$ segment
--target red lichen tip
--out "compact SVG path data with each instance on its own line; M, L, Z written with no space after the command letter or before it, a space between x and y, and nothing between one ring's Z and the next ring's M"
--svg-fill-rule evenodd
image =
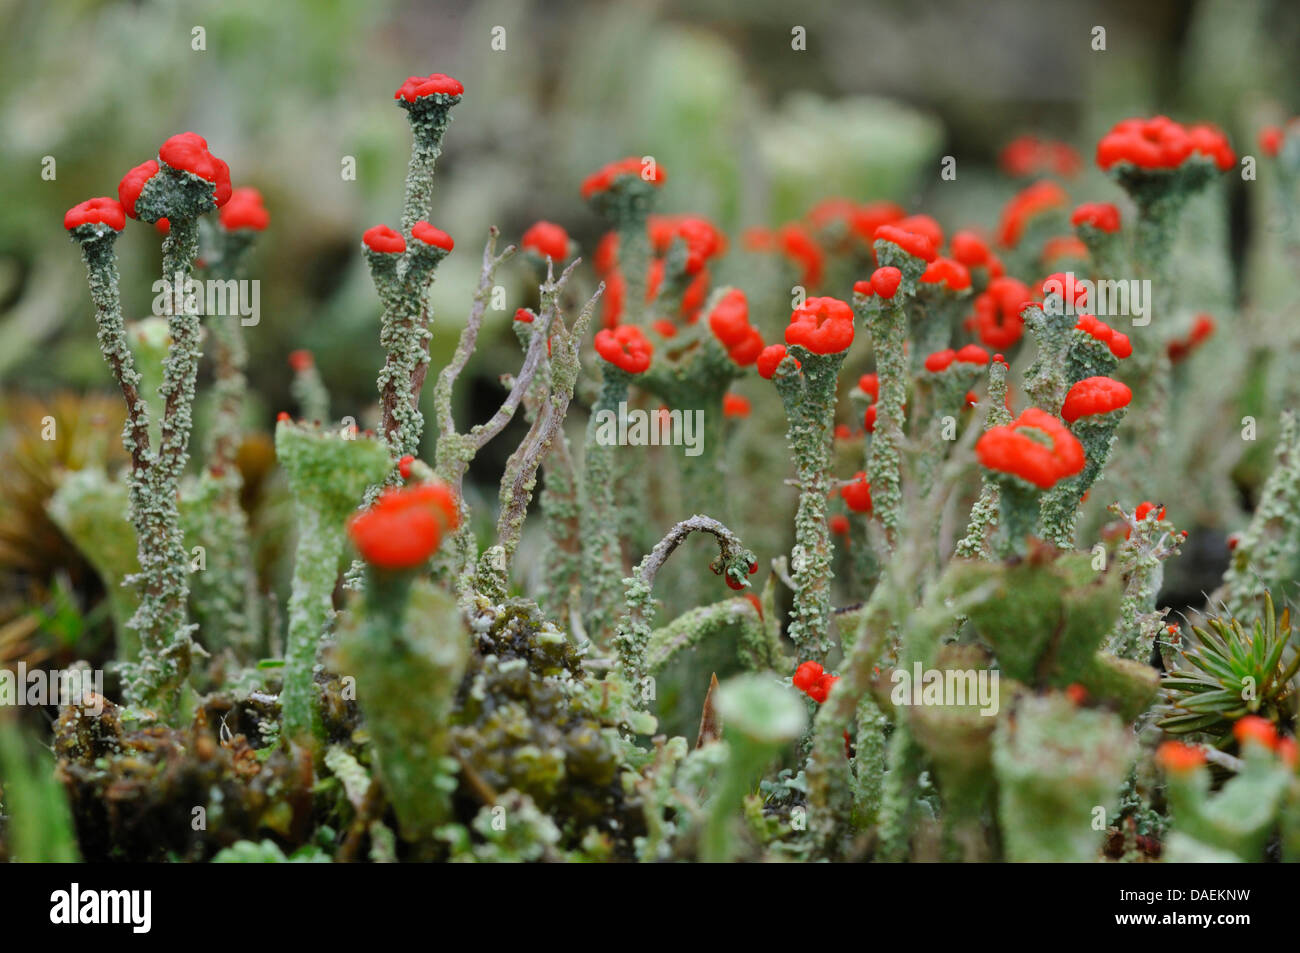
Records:
M860 513L868 514L872 513L872 501L870 484L867 480L865 471L858 471L849 483L839 489L840 494L850 510Z
M1236 163L1236 157L1223 132L1211 124L1197 124L1187 128L1163 115L1148 119L1132 118L1120 121L1098 142L1096 160L1099 167L1106 171L1118 164L1126 163L1143 170L1170 170L1178 167L1195 155L1212 161L1220 171L1225 171Z
M120 181L118 189L119 199L127 216L137 218L135 205L147 181L160 171L159 163L155 160L150 159L127 172Z
M415 102L418 98L439 94L447 96L461 96L464 91L463 85L452 77L439 73L434 73L424 77L410 76L395 92L394 99L403 99L409 102Z
M65 213L64 222L65 229L71 230L83 225L94 224L103 224L116 231L121 231L125 226L126 213L122 203L118 200L107 197L97 197L82 202L72 207Z
M1111 233L1117 232L1121 226L1121 218L1119 210L1115 205L1108 203L1085 203L1076 207L1071 217L1071 224L1075 226L1088 225L1102 232Z
M870 280L872 290L881 297L887 299L892 299L901 283L902 273L898 268L891 266L885 266L875 270Z
M363 235L363 243L373 252L383 254L400 254L406 250L406 242L402 235L389 227L381 224L366 230Z
M774 344L763 348L756 360L756 370L763 379L772 379L778 367L787 355L787 347L782 344ZM801 366L796 358L795 363L797 368Z
M303 349L299 349L291 352L288 357L288 362L290 366L295 372L302 373L314 367L314 356L310 350Z
M243 229L258 231L265 230L269 224L269 214L263 205L263 197L258 189L250 187L241 187L233 189L229 200L221 210L219 217L220 224L228 231Z
M858 387L861 391L869 395L874 401L879 399L879 390L880 386L878 374L874 373L863 374L858 380Z
M885 224L877 228L874 238L892 243L906 252L927 262L933 261L937 254L937 249L931 237L921 233L903 228L900 224Z
M1048 489L1061 480L1079 473L1086 462L1082 445L1056 417L1037 408L1028 408L1012 423L991 428L982 435L976 445L975 451L980 463L989 469L1015 476L1042 489ZM1026 430L1036 431L1041 438L1050 441L1049 445L1030 435Z
M822 666L814 661L806 661L799 665L792 679L792 684L819 704L824 703L833 685L838 681L838 677L825 672Z
M232 194L229 169L225 162L212 155L204 138L194 132L186 132L169 137L158 150L158 159L170 168L187 172L213 184L215 192L215 203L217 207L225 206Z
M282 411L277 414L276 419L278 423L287 422L291 422L291 415L287 412Z
M1257 744L1272 751L1277 746L1278 738L1276 727L1271 721L1256 715L1247 715L1237 720L1233 728L1233 733L1239 745L1245 746L1249 743Z
M950 254L953 259L969 268L987 265L992 257L986 242L979 234L971 230L964 230L956 233L952 236L950 243Z
M662 167L656 162L645 163L640 157L631 156L608 164L590 175L583 181L580 191L583 198L588 199L597 194L607 191L621 179L635 177L659 187L666 177Z
M556 224L543 220L535 223L524 232L521 238L520 247L531 252L544 259L549 258L554 262L560 262L567 258L570 242L567 230Z
M726 393L723 399L723 413L726 418L745 418L751 415L751 402L743 396L735 393Z
M962 264L951 258L939 257L929 264L920 279L921 282L931 284L942 284L952 291L960 291L971 287L971 279L968 269Z
M954 361L956 357L956 352L950 348L944 350L932 353L925 358L924 365L925 369L933 373L937 373L947 369Z
M514 321L524 323L531 323L535 320L535 316L532 311L527 308L518 308L514 315Z
M845 351L852 344L854 337L853 313L851 307L842 300L828 297L807 298L803 306L792 313L785 335L787 345L799 345L814 353L825 355Z
M1105 376L1094 376L1079 381L1071 387L1066 396L1061 411L1061 417L1070 424L1082 417L1093 416L1112 412L1126 406L1132 401L1132 391L1126 384Z
M1258 143L1262 152L1271 157L1276 157L1279 153L1285 138L1284 130L1280 127L1275 125L1271 125L1262 128L1258 135Z
M401 457L398 465L399 473L404 481L410 478L412 466L415 460L415 456L407 454Z
M1027 285L1011 277L999 277L991 280L986 290L975 298L974 305L973 324L982 342L991 348L1009 348L1017 342L1023 334L1024 321L1021 315L1026 305L1032 302L1032 294Z
M429 246L439 248L447 252L453 251L454 241L447 233L437 228L426 221L419 221L411 229L412 237Z
M1206 760L1202 750L1198 747L1192 746L1176 741L1168 741L1161 744L1157 750L1156 761L1168 774L1187 774L1195 771L1205 764Z
M1047 211L1067 204L1068 196L1064 189L1054 181L1045 180L1027 187L1011 199L1004 208L998 231L998 240L1003 247L1012 248L1018 244L1030 220Z
M650 367L654 347L639 328L632 325L622 325L613 329L603 329L595 335L595 347L597 352L603 359L630 374L640 374Z
M459 507L451 490L438 481L405 488L391 488L385 491L371 507L353 516L348 523L349 535L364 560L377 568L392 571L412 569L422 565L438 547L444 532L456 528L459 521Z

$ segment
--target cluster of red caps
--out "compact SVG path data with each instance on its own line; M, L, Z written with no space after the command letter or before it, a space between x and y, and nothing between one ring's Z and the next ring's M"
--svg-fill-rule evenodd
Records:
M1220 171L1225 171L1236 163L1236 156L1223 132L1211 124L1205 123L1185 126L1165 116L1156 116L1149 118L1130 118L1120 121L1099 141L1096 152L1096 162L1104 171L1122 163L1127 163L1145 170L1169 170L1177 168L1195 155L1212 161Z
M1069 178L1077 175L1082 167L1082 160L1077 151L1064 142L1025 135L1009 141L999 154L999 165L1006 174L1020 178L1046 173L1050 173Z
M604 328L595 335L595 348L600 357L629 374L640 374L649 368L653 352L653 346L640 328L633 325L620 325L614 328Z
M819 662L811 661L805 661L798 666L792 680L794 686L819 704L824 703L839 677L827 673Z
M213 184L214 207L221 209L220 220L222 226L231 231L240 229L263 230L270 224L260 191L249 187L232 189L229 167L224 161L212 155L205 138L191 131L170 137L159 147L157 159L150 159L127 172L119 183L117 200L107 197L92 198L73 207L65 214L64 227L70 230L86 224L103 224L117 232L124 228L126 218L137 218L136 204L145 186L163 167L187 173ZM164 217L156 225L166 235L169 224Z

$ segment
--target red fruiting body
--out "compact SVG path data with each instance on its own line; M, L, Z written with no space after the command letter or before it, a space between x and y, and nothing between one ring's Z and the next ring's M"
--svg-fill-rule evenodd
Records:
M192 132L186 132L171 137L159 148L158 155L160 161L173 169L186 171L213 184L215 189L215 204L219 207L226 205L232 193L229 170L225 162L212 155L204 138Z
M820 284L824 269L824 254L813 238L803 226L795 223L790 223L780 227L775 234L776 245L785 256L801 266L803 270L800 279L805 288L812 288Z
M969 230L958 231L953 235L950 244L950 254L953 259L969 268L987 265L991 257L990 250L981 236L976 232Z
M798 666L792 680L794 687L806 693L810 692L820 681L824 673L822 665L814 661L805 661Z
M414 102L419 98L439 94L447 96L461 96L464 91L463 85L452 77L439 73L433 73L426 77L410 76L398 89L394 95L394 99L404 99L408 102Z
M1233 733L1239 745L1245 746L1249 742L1260 745L1271 750L1277 746L1278 738L1276 728L1272 722L1262 717L1255 715L1248 715L1241 718L1234 724Z
M1289 768L1294 770L1300 762L1300 748L1297 744L1296 739L1291 737L1283 737L1277 743L1275 749L1282 762Z
M924 361L924 366L927 371L938 373L948 368L952 364L956 357L956 352L951 348L936 352L927 356Z
M894 203L886 201L867 202L855 208L850 217L851 228L861 239L869 244L875 240L877 230L880 226L897 222L905 216L903 208Z
M1040 293L1045 296L1056 295L1060 297L1063 303L1073 301L1073 310L1078 311L1088 306L1088 288L1081 281L1077 280L1072 272L1050 274L1040 285Z
M873 433L875 428L878 414L878 408L876 404L871 404L864 413L864 430L868 433Z
M663 255L668 251L674 238L680 237L686 242L687 252L685 270L687 274L697 274L709 259L724 251L726 246L726 236L715 226L705 219L697 216L682 215L678 216L650 216L647 225L648 234L656 254Z
M1085 457L1082 445L1056 417L1037 408L1028 408L1011 424L991 428L980 437L975 449L977 457L985 467L1018 477L1043 489L1049 488L1062 479L1075 475L1083 469ZM1026 433L1025 429L1035 429L1052 442L1048 446Z
M953 259L942 257L938 257L928 265L920 279L922 283L939 284L944 284L952 291L959 291L969 288L971 284L970 274L966 267Z
M372 252L388 254L404 253L406 246L405 240L402 235L389 227L381 224L368 229L363 235L363 242Z
M590 175L583 181L580 191L583 198L588 199L595 195L609 190L620 179L635 177L659 187L665 179L665 174L659 164L652 162L646 165L641 158L632 156L609 163Z
M1023 177L1047 171L1066 177L1074 177L1079 171L1083 162L1077 152L1066 143L1052 140L1041 140L1033 136L1021 136L1008 143L1000 153L999 163L1004 172L1013 177Z
M1063 206L1068 202L1068 196L1061 186L1050 180L1044 180L1028 187L1012 198L1004 208L998 231L998 239L1001 245L1008 248L1017 246L1030 219L1051 209Z
M425 562L437 548L445 531L456 527L459 518L458 507L450 490L441 483L427 483L412 487L387 489L370 508L355 515L349 520L348 530L354 544L365 561L378 568L393 571L416 568Z
M652 329L661 336L667 338L675 337L678 328L670 320L664 319L657 319L651 323Z
M1176 362L1181 361L1214 333L1216 326L1213 318L1207 314L1202 314L1197 316L1187 338L1182 340L1171 340L1167 345L1167 350L1171 361Z
M650 365L653 352L653 347L640 328L630 325L623 325L613 329L603 329L595 335L595 349L603 359L630 374L638 374L644 372Z
M1066 396L1061 411L1061 416L1071 424L1081 417L1098 415L1112 412L1128 405L1132 398L1132 391L1126 384L1105 376L1097 376L1082 379L1071 387Z
M876 269L870 280L872 290L882 298L892 299L902 281L902 272L897 267L887 266Z
M291 368L296 372L301 373L314 367L314 358L311 351L304 349L298 349L290 353L288 357L288 362Z
M1079 706L1084 704L1088 698L1088 693L1085 687L1078 683L1071 683L1065 690L1066 695L1074 705Z
M709 293L711 278L709 273L706 269L702 269L684 291L679 309L681 314L691 323L695 323L698 319L698 313Z
M412 227L411 232L412 237L427 245L439 248L449 252L454 249L454 241L447 233L437 228L426 221L419 221Z
M125 224L126 213L120 201L106 197L98 197L80 203L67 210L64 219L64 228L70 230L82 225L91 224L103 224L116 231L121 231Z
M168 236L170 233L170 222L168 218L162 217L157 220L154 224L155 229L161 236Z
M1275 157L1279 154L1285 135L1283 129L1277 126L1266 126L1260 130L1258 137L1259 148L1268 156Z
M862 279L855 282L853 287L854 293L869 297L874 295L874 289L871 283L870 279Z
M616 269L619 242L617 233L611 231L602 236L596 247L593 256L593 266L599 275L604 275Z
M119 199L127 216L136 218L135 204L139 197L146 182L160 171L159 163L155 160L150 159L127 172L120 181L118 189Z
M1089 253L1086 245L1079 239L1073 236L1057 236L1047 239L1044 243L1041 255L1045 262L1054 262L1061 259L1087 259Z
M834 429L834 439L839 440L846 440L851 439L853 435L850 427L845 424L837 424Z
M1166 512L1166 508L1162 506L1157 507L1157 505L1148 501L1144 501L1138 505L1135 511L1135 519L1140 522L1146 519L1149 514L1155 511L1157 520L1164 520Z
M765 345L760 333L756 329L750 328L745 338L738 344L727 351L729 356L737 365L744 367L755 363L764 349Z
M974 391L968 391L964 398L966 408L972 408L978 405L978 398Z
M983 348L974 344L968 344L957 350L955 357L957 362L981 365L987 365L990 359L987 351Z
M744 418L749 416L751 412L751 402L742 395L731 393L726 393L723 399L723 413L726 418Z
M883 240L896 245L909 254L922 259L928 262L933 261L937 254L937 250L931 238L923 233L907 230L896 224L887 224L878 227L874 236L876 240Z
M801 345L811 352L824 355L845 351L852 344L854 337L853 312L848 304L838 299L827 297L807 298L803 306L793 312L785 334L787 345Z
M626 297L626 282L620 270L616 269L606 274L605 279L605 292L602 298L602 323L608 328L612 328L618 325L622 315Z
M1008 277L1000 277L992 280L985 291L974 300L974 324L981 340L991 348L1006 348L1015 344L1023 334L1023 319L1020 314L1032 298L1029 288L1018 280Z
M771 379L777 368L787 355L787 347L782 344L774 344L763 348L756 360L756 368L760 376L765 379ZM796 367L800 366L796 358Z
M1120 163L1127 163L1146 170L1168 170L1176 168L1195 155L1211 160L1221 172L1235 164L1236 156L1222 132L1215 127L1204 123L1187 128L1163 115L1148 119L1132 118L1120 121L1098 142L1095 161L1105 171Z
M565 229L559 225L543 220L535 223L524 232L521 238L520 245L523 249L532 251L542 259L549 258L556 263L562 261L568 256L569 237Z
M750 330L747 299L743 291L733 288L723 296L708 317L710 328L721 344L727 349L739 344L747 337Z
M822 666L818 662L808 661L799 665L792 680L794 686L820 704L825 702L833 685L838 681L838 677L825 672Z
M416 457L408 454L400 458L398 467L400 476L405 480L410 478L412 465Z
M746 587L744 583L736 581L730 575L724 575L724 579L728 587L737 591L742 590Z
M879 399L879 377L875 372L862 375L859 379L858 384L859 389L865 393L871 396L874 401Z
M514 315L514 321L524 323L531 323L535 320L535 316L528 308L518 308Z
M864 471L858 471L854 476L852 482L840 488L840 494L850 510L860 513L870 514L872 510L872 501L869 482Z
M848 518L842 514L835 514L830 517L828 521L828 526L831 532L838 535L847 535L850 529L850 524Z
M1166 772L1180 774L1192 772L1204 765L1206 760L1201 748L1174 741L1169 741L1161 744L1157 750L1156 761Z
M289 413L282 411L278 413L276 418L277 422L288 422L292 419Z
M219 217L220 224L228 231L243 229L259 231L265 230L269 224L269 214L263 205L263 197L258 189L250 187L240 187L232 191L230 199L221 210Z
M1116 357L1122 359L1132 355L1132 346L1128 337L1122 333L1114 330L1091 314L1082 314L1074 329L1082 331L1097 340L1107 345L1112 354Z
M1118 231L1121 226L1121 216L1117 207L1109 203L1085 203L1078 206L1071 215L1071 224L1075 226L1088 225L1102 232L1113 233Z
M929 239L936 252L943 246L944 234L942 228L934 218L921 214L917 214L903 218L893 223L896 227L913 233L922 235Z

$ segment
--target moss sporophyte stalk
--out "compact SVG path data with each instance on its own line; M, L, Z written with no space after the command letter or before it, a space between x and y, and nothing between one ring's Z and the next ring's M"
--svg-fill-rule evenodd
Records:
M1211 335L1231 330L1229 312L1180 311L1172 273L1182 216L1237 159L1221 131L1162 118L1122 120L1097 145L1097 164L1130 195L1132 209L1067 192L1079 155L1062 143L1025 138L1002 155L1015 192L998 221L955 230L891 202L828 198L799 220L760 224L735 241L708 217L672 206L684 192L650 151L610 162L554 197L512 244L488 227L472 298L445 351L433 349L432 283L458 243L432 221L455 221L433 186L453 110L469 108L473 91L441 73L407 78L393 94L413 136L399 225L356 228L354 251L369 273L378 368L367 408L319 338L289 335L276 360L292 405L267 414L250 387L249 342L238 316L201 314L186 297L145 321L126 323L115 247L135 218L152 226L126 238L161 242L164 279L247 280L280 217L192 132L174 136L120 181L119 194L74 205L63 223L86 263L99 347L124 404L124 474L93 465L62 477L48 511L108 588L119 662L102 697L61 708L53 748L72 809L41 830L66 831L61 848L0 834L5 849L119 859L628 860L1058 860L1300 857L1294 678L1300 662L1284 600L1300 566L1300 424L1257 392L1249 398L1268 448L1218 590L1179 620L1161 599L1167 569L1204 518L1162 470ZM1139 314L1114 314L1094 291L1131 275L1152 282ZM487 407L474 369L505 354L508 367ZM690 440L640 440L622 418L666 432L688 420ZM1295 133L1278 130L1265 153L1293 170ZM250 449L274 417L274 463L250 464ZM31 785L4 794L6 812L37 810ZM1232 468L1199 444L1206 484ZM198 802L208 811L204 830L173 822ZM930 691L893 691L914 673L934 673ZM202 406L200 453L190 466L197 405ZM19 764L0 734L0 764Z

